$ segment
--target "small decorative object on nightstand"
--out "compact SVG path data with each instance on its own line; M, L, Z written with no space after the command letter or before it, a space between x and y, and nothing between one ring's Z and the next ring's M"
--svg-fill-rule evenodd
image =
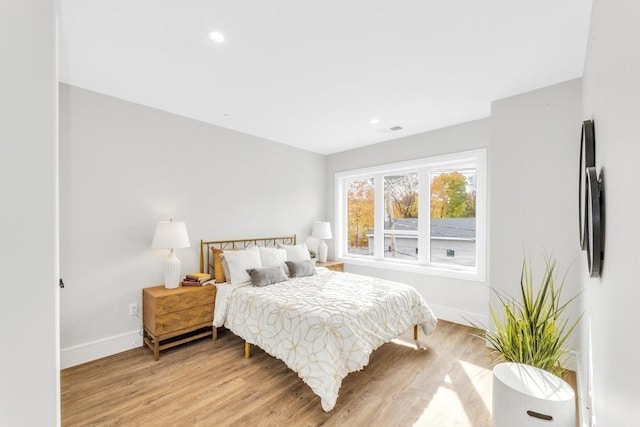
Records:
M173 289L168 289L163 286L152 287L143 289L143 308L144 342L154 353L155 360L159 360L159 351L203 337L213 335L213 339L216 340L216 332L212 325L215 298L217 288L213 284L195 287L180 287Z
M328 261L326 262L318 262L316 263L316 267L324 267L328 269L333 271L344 272L344 264L343 262L333 261Z

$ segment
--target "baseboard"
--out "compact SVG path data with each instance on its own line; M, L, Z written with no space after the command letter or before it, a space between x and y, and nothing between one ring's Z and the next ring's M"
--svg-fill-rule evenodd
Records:
M583 371L582 367L583 365L580 352L574 351L573 354L576 360L576 396L578 408L579 426L582 427L591 427L591 413L590 409L591 403L589 400L588 386L587 382L588 382L587 374Z
M98 359L118 353L134 348L142 346L142 338L138 329L129 332L74 346L61 349L60 354L60 367L63 369Z
M429 304L437 318L451 322L464 325L466 326L489 325L489 315L481 315L461 310L454 309L449 307Z

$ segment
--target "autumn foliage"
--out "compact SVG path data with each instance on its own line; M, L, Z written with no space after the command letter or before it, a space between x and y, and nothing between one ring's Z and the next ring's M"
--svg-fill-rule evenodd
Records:
M347 196L348 218L348 231L349 247L366 247L369 243L366 235L374 225L374 194L373 179L359 179L351 182L348 188Z
M458 172L450 172L437 175L431 180L431 218L464 218L475 217L476 192L474 175L470 180L464 175Z

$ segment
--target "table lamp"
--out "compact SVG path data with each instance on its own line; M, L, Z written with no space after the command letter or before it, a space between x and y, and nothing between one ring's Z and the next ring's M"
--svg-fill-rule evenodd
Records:
M315 238L320 239L318 250L319 262L323 263L327 261L328 245L323 241L326 239L332 239L332 235L330 226L330 222L317 221L313 224L311 236Z
M171 220L168 221L162 221L157 224L154 235L151 247L155 249L169 249L170 253L164 262L164 280L165 288L171 289L179 287L180 277L180 262L173 249L190 247L190 245L185 223Z

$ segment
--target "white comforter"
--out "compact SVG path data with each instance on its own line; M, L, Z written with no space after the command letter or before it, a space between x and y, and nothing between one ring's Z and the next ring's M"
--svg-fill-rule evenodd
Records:
M330 411L335 405L342 380L348 373L360 370L368 364L370 353L381 345L400 335L416 324L421 326L424 333L429 335L436 323L436 318L419 293L411 286L376 278L318 269L319 274L263 287L244 286L225 288L225 284L219 286L220 303L216 302L216 316L214 326L224 325L234 333L283 361L301 377L321 399L323 410Z

